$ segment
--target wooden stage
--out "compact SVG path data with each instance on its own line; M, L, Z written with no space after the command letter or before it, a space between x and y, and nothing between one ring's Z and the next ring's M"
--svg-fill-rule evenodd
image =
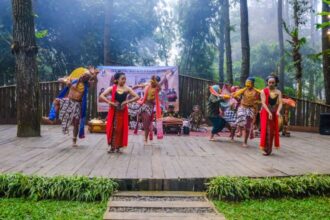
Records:
M210 142L207 137L177 136L167 136L162 140L155 140L152 146L143 146L143 135L130 135L128 148L124 149L123 154L107 154L107 149L105 134L91 134L87 132L86 139L78 141L79 147L75 148L71 146L71 136L63 136L59 126L42 126L42 138L16 138L16 125L0 125L0 172L22 172L26 174L35 174L48 176L61 175L71 175L100 176L123 180L132 180L131 184L148 179L163 181L168 179L184 181L186 179L202 180L221 175L258 177L299 175L309 173L330 174L330 136L322 136L318 134L292 132L289 138L285 137L281 138L282 148L268 157L262 156L258 148L258 138L250 142L250 148L241 148L241 138L232 144L227 137L218 137L218 142ZM163 182L161 187L162 189L166 188Z

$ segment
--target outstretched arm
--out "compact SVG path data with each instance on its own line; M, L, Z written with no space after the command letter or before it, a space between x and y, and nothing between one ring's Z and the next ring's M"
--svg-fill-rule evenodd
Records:
M133 98L129 100L124 101L122 104L122 106L126 104L132 103L133 102L137 102L135 101L139 100L140 97L133 91L134 90L128 87L128 92L132 97L133 95Z
M148 85L145 83L141 84L139 84L132 87L132 90L139 89L137 88L142 88L142 89L146 87Z
M71 81L69 77L62 77L64 78L60 78L59 77L58 82L66 84L67 86L71 86Z
M240 89L232 94L233 97L236 98L237 98L243 94L246 90L246 88L242 88L244 89Z

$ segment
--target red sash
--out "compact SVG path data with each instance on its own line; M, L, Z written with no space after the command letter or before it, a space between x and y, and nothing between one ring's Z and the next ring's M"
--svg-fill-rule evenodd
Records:
M267 123L275 123L274 126L275 130L274 132L275 138L274 136L275 142L275 147L280 147L279 134L278 117L276 113L277 112L273 113L273 121L269 121L268 113L266 109L262 108L260 114L261 131L260 138L260 148L263 149L266 147L266 137L267 127ZM268 106L270 93L269 88L265 88L264 91L265 97L266 99L265 102Z
M108 113L106 129L107 139L109 145L111 142L113 131L113 124L115 112L115 107L110 106ZM123 123L124 127L123 132L123 147L126 147L128 144L128 109L127 105L126 105L123 110L124 112L124 119ZM115 96L117 89L117 85L114 85L112 91L112 102L115 102Z

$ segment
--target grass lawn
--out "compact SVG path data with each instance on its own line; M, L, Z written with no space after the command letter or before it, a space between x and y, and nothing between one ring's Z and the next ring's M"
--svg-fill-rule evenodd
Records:
M25 199L8 199L0 198L0 219L16 219L32 219L50 219L63 219L67 220L72 219L102 219L104 212L105 212L107 203L106 202L90 203L83 202L59 201L47 200L37 201Z
M330 197L309 197L311 198L298 199L294 199L290 198L286 199L279 199L257 200L252 200L241 202L232 202L214 201L215 204L219 211L225 215L226 219L263 219L267 220L274 219L292 219L296 220L301 219L308 219L323 220L330 219Z

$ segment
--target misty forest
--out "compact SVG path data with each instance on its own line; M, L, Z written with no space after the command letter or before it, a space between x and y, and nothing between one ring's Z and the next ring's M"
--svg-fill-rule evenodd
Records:
M88 65L137 66L178 66L180 74L188 75L220 82L227 82L242 86L247 76L254 76L259 84L263 87L265 77L273 73L280 77L280 88L286 95L330 104L330 82L329 55L330 43L328 27L330 18L329 11L329 1L304 0L138 0L119 1L115 0L47 0L49 1L32 0L32 20L26 24L34 27L36 46L37 78L41 81L52 81L71 72L75 67ZM0 0L0 86L16 84L13 30L13 18L15 14L13 7L15 0Z

